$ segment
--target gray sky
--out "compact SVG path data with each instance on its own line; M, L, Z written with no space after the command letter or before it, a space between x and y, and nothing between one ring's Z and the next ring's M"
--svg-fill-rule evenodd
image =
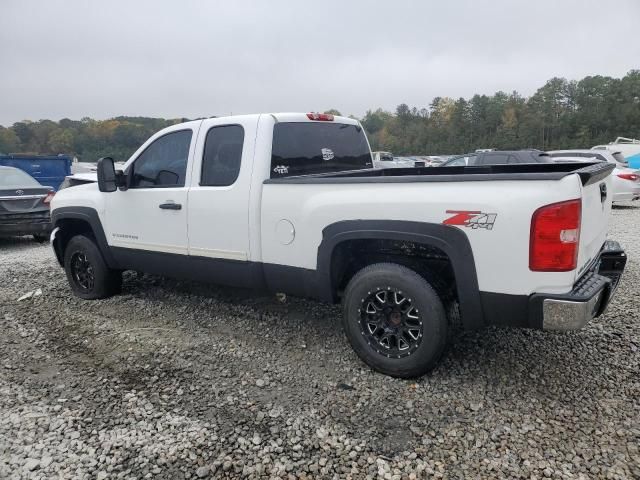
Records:
M336 107L344 114L362 115L367 109L393 109L402 102L418 107L427 106L434 96L468 97L475 93L516 90L528 96L554 75L574 79L596 74L622 76L631 68L640 68L640 0L493 1L347 1L343 0L303 1L178 1L0 0L0 124L7 125L23 119L106 118L118 115L189 117L272 111L318 111Z

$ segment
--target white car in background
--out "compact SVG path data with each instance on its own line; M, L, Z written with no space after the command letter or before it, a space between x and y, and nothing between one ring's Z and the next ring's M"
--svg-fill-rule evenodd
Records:
M561 151L552 151L548 152L555 162L579 162L600 161L614 164L616 167L612 173L613 202L635 201L640 199L640 171L631 169L626 167L626 163L621 162L616 155L617 152L608 151L578 150L563 150Z
M594 149L582 149L560 150L549 151L547 152L552 158L567 157L580 158L586 161L593 161L594 159L598 161L604 161L615 164L619 168L627 168L628 164L627 160L620 150L597 149L597 151L595 146Z
M402 157L394 156L391 152L376 151L372 152L373 166L375 169L396 168L409 168L426 166L423 162L410 157Z
M617 137L615 141L605 145L597 145L591 148L594 150L601 151L606 150L618 152L624 156L630 167L636 169L640 168L640 140L623 137Z

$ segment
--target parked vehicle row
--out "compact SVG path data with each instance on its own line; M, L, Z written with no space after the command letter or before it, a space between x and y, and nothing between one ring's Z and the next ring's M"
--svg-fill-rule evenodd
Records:
M441 167L464 166L501 165L516 164L527 164L552 163L551 157L545 152L533 150L499 151L485 149L451 158L442 164Z
M612 164L615 168L612 174L613 202L635 201L640 199L640 171L627 168L627 160L619 151L611 150L590 150L586 149L580 150L560 150L545 152L536 150L500 151L484 149L475 152L453 157L443 163L440 167L453 167L457 166L474 167L494 165L531 164L557 162L561 163L582 162L604 162Z
M375 151L372 154L373 164L374 168L398 168L421 167L425 167L439 166L445 159L440 156L433 155L425 156L394 156L391 152Z
M376 152L372 152L372 157L373 167L377 169L386 168L401 168L420 167L425 166L424 163L413 158L405 157L399 157L395 156L390 152L374 151Z
M213 118L173 125L150 137L118 171L110 158L98 162L98 182L64 189L54 197L52 205L52 246L74 293L84 299L104 298L120 291L123 269L286 293L343 304L343 328L356 353L371 367L389 375L412 378L434 368L445 348L452 322L459 314L463 327L471 329L493 324L564 331L579 328L606 309L624 268L626 256L616 241L606 240L612 198L610 173L615 166L600 162L483 165L481 169L463 167L374 169L366 133L357 120L324 114L279 113Z

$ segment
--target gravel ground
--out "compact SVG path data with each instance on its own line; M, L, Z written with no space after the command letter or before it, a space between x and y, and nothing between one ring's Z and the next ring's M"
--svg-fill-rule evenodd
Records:
M564 334L491 328L481 332L459 332L444 360L434 372L414 382L394 379L372 372L360 362L341 333L339 308L292 298L281 304L276 298L245 291L127 274L122 295L106 300L89 302L73 297L48 247L25 238L0 241L0 478L277 478L619 478L640 478L640 294L639 207L626 206L614 209L610 235L626 247L630 260L616 297L607 313L581 331ZM18 301L27 292L35 292L31 298Z

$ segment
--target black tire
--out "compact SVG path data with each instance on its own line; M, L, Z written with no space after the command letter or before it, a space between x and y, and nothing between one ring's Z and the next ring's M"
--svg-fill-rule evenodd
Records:
M64 256L64 267L68 281L75 295L81 298L90 300L104 298L114 295L120 291L122 282L121 272L108 268L97 246L92 238L84 235L77 235L70 239L65 249Z
M443 304L437 293L423 277L406 267L389 263L380 263L368 266L356 273L346 288L343 304L343 328L354 350L365 363L375 370L394 377L411 378L423 375L436 366L448 342L448 322Z
M49 235L47 234L34 234L33 237L36 242L41 243L47 242L49 239Z

